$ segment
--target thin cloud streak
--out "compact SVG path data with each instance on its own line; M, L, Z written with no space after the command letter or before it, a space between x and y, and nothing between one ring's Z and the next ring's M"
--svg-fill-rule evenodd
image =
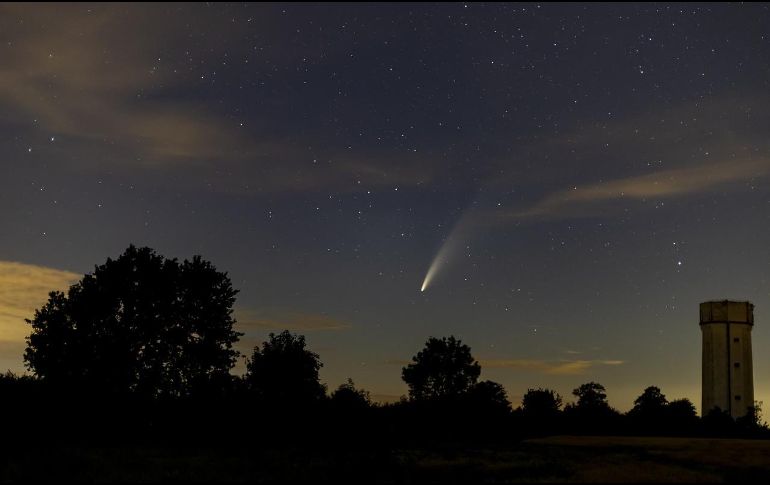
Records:
M591 368L599 366L618 366L626 363L622 360L560 360L554 361L535 359L481 359L477 361L483 369L507 369L527 371L532 371L549 375L578 375L583 374ZM396 365L403 366L413 363L409 360L395 359L390 359L383 362L388 365Z
M241 331L250 332L265 330L273 330L277 331L284 330L308 332L309 331L337 331L349 329L352 325L327 315L319 314L295 313L290 313L278 316L267 316L256 312L252 310L237 310L236 315L237 324L236 328Z
M484 359L479 361L483 368L499 368L517 370L532 371L549 375L578 375L583 374L593 367L602 366L617 366L626 363L621 360L568 360L552 361L532 359Z
M694 167L680 168L660 171L649 174L618 179L560 191L550 194L533 206L522 211L504 213L497 219L508 220L515 220L539 218L568 217L578 215L597 215L607 210L600 203L620 199L646 200L651 199L665 199L706 192L731 183L743 182L766 176L770 171L770 161L763 159L727 162Z

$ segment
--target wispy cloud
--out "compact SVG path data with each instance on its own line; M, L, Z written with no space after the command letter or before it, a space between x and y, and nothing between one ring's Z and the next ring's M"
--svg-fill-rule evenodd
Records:
M624 199L644 200L653 199L658 200L705 192L732 183L743 182L768 175L770 171L770 159L736 161L659 171L647 174L617 179L581 186L577 186L550 194L534 205L521 211L507 212L499 217L510 220L515 219L541 218L582 215L594 215L607 209L602 202Z
M704 99L698 96L671 104L655 104L623 116L584 118L554 135L521 140L510 146L496 162L498 169L488 182L492 187L506 191L524 186L574 187L587 185L586 176L601 174L605 180L613 180L663 169L680 169L700 164L729 163L759 156L767 156L767 138L764 128L770 121L770 111L758 107L770 107L770 98L765 91L746 92L739 96L725 94Z
M583 374L591 368L598 366L615 366L624 364L623 360L562 360L554 361L531 359L482 359L479 362L483 368L499 368L532 371L550 375L578 375Z
M168 25L168 10L159 15L142 5L91 5L49 4L30 9L15 4L0 5L0 39L3 45L0 73L0 115L6 123L27 127L33 123L40 132L57 135L57 145L46 145L46 151L62 146L78 156L67 157L67 168L74 170L101 170L107 162L111 173L140 177L146 184L162 178L164 185L170 180L182 188L253 194L293 193L332 189L346 193L396 185L407 186L418 185L433 177L443 161L425 154L375 153L329 144L326 133L305 133L299 138L290 126L281 126L269 118L245 120L220 107L216 67L250 55L246 47L235 45L191 53L189 31L203 5L176 9L173 25ZM226 39L242 26L233 24L230 18L213 16L200 27L200 35ZM276 61L297 56L297 52L270 52ZM283 35L272 25L263 25L264 34ZM281 100L284 110L296 100ZM178 93L197 93L187 97Z
M0 261L0 342L5 342L12 347L23 342L25 337L29 334L29 328L24 319L33 317L34 311L45 303L49 292L56 290L63 290L78 280L81 275L66 271L35 265L6 261ZM0 347L0 352L4 351L7 347Z
M278 331L282 330L299 331L305 332L310 331L337 331L347 329L351 327L348 323L327 315L289 312L285 314L279 314L273 313L268 315L254 310L242 310L236 310L237 328L242 331L249 332L268 330L274 330Z
M0 70L0 101L13 105L46 129L73 138L83 139L91 144L102 143L130 149L133 160L152 162L205 158L224 153L229 155L233 147L244 144L232 130L228 130L224 119L187 102L162 101L142 102L143 98L181 84L188 78L165 67L163 59L151 54L161 30L136 7L116 9L108 6L47 5L33 11L13 5L5 5L0 8L0 15L11 22L6 26L12 39L3 51L4 61ZM145 22L144 36L137 36L131 29L131 25ZM166 38L166 42L174 44L177 40Z

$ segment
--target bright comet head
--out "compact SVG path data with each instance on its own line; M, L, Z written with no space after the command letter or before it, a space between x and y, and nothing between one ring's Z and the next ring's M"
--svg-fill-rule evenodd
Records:
M440 251L439 254L433 261L425 277L420 291L423 292L427 289L438 269L440 265L441 255Z
M467 210L453 228L441 246L438 252L431 263L423 282L420 291L424 292L436 276L440 269L447 265L453 255L455 255L463 246L468 238L473 227L470 222L472 216L473 210Z

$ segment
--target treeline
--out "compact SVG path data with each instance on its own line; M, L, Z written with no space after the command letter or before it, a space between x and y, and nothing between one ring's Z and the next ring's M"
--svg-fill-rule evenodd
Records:
M23 360L33 375L16 376L10 372L0 377L0 411L6 418L4 433L12 442L55 443L99 442L108 443L146 442L219 446L244 445L268 447L280 444L319 446L384 446L418 444L442 445L469 441L502 442L552 434L627 434L768 437L757 407L747 417L736 420L716 409L701 420L689 399L669 401L656 386L645 389L627 414L619 413L608 404L604 386L591 381L573 390L577 402L563 405L562 397L550 389L529 389L515 410L500 383L479 380L481 369L470 348L454 337L430 339L401 372L410 394L395 404L377 404L350 380L329 391L319 380L321 358L307 347L304 337L287 331L271 335L248 356L245 375L237 376L230 373L239 354L232 347L241 335L233 329L232 308L237 294L227 276L199 257L181 262L160 256L150 249L130 247L116 260L109 259L65 293L54 292L29 322L31 330Z
M413 380L409 371L425 365L425 354L403 370L411 394L395 403L373 403L368 392L357 387L351 379L329 392L318 379L319 357L305 347L304 337L286 332L271 336L253 355L247 373L184 396L143 396L133 393L105 393L54 386L35 376L17 376L9 372L0 377L0 410L7 419L4 434L24 440L73 443L97 440L102 443L146 443L228 445L244 443L256 446L319 444L317 439L330 446L398 446L419 445L440 446L465 442L505 443L533 437L561 434L740 437L761 438L770 436L758 413L736 420L717 409L700 419L688 398L669 401L654 385L644 390L628 413L620 413L608 404L604 386L594 382L585 383L572 391L577 401L564 405L561 395L551 389L529 389L518 406L513 407L501 385L490 381L478 381L461 370L435 367L423 382ZM471 349L451 337L429 340L426 349L434 342L454 341L467 356Z

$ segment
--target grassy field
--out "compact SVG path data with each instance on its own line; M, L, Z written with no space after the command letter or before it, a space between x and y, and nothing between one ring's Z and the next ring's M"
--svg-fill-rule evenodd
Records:
M449 447L439 450L413 449L373 449L369 447L327 448L321 443L314 449L224 449L129 447L7 450L0 462L0 482L27 480L108 482L207 481L272 483L281 482L327 483L332 482L407 483L511 483L534 482L550 483L623 482L770 482L770 441L688 438L624 437L581 437L565 436L530 440L517 444L498 447Z
M734 481L767 482L770 478L770 441L729 439L639 437L581 437L566 436L531 440L522 445L534 456L540 456L564 465L568 473L564 480L572 482L713 482Z
M770 441L723 439L640 437L594 437L560 436L525 441L518 446L499 449L484 449L437 453L421 451L402 452L407 457L403 462L409 471L409 477L419 482L472 480L493 483L541 482L593 483L644 482L672 483L711 482L770 482Z

